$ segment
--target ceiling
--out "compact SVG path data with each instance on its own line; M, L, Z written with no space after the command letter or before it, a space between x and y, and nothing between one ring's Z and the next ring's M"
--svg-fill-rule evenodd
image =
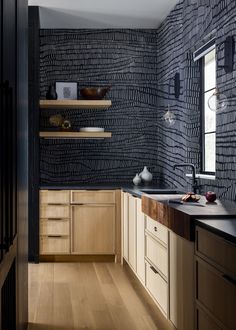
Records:
M124 28L157 28L160 24L179 1L180 0L29 0L29 5L40 6L40 20L41 28Z

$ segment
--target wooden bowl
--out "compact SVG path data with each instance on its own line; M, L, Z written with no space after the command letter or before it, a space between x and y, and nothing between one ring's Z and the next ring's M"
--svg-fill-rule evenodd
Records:
M104 98L107 93L110 89L112 87L108 86L110 87L92 87L84 88L80 89L80 93L83 98L89 100L100 100Z

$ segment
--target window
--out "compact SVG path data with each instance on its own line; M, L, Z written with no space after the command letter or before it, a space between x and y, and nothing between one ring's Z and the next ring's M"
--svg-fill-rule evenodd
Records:
M208 99L213 93L216 88L216 52L215 48L206 53L201 59L202 71L202 124L201 128L202 138L202 172L204 173L215 174L216 154L216 113L208 108Z

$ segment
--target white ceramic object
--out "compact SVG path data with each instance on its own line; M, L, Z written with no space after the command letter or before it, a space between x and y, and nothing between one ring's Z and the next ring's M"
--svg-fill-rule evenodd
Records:
M141 179L146 183L147 183L151 182L153 177L152 173L149 172L147 166L144 166L144 168L142 172L140 174Z
M134 185L139 185L141 183L141 179L138 173L137 173L135 177L134 176L133 181Z
M104 132L104 128L94 127L83 127L79 129L81 130L79 131L84 132Z

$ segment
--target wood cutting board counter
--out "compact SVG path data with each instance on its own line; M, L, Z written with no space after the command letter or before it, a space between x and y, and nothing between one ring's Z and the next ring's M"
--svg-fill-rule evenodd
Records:
M228 201L222 201L218 200L214 203L206 203L205 197L203 195L199 202L193 205L193 203L188 204L187 202L183 204L177 204L169 202L171 200L176 200L181 199L182 195L151 195L144 194L142 197L142 211L153 219L159 222L167 227L180 236L188 240L193 241L194 239L194 219L199 218L232 218L236 216L236 203Z

